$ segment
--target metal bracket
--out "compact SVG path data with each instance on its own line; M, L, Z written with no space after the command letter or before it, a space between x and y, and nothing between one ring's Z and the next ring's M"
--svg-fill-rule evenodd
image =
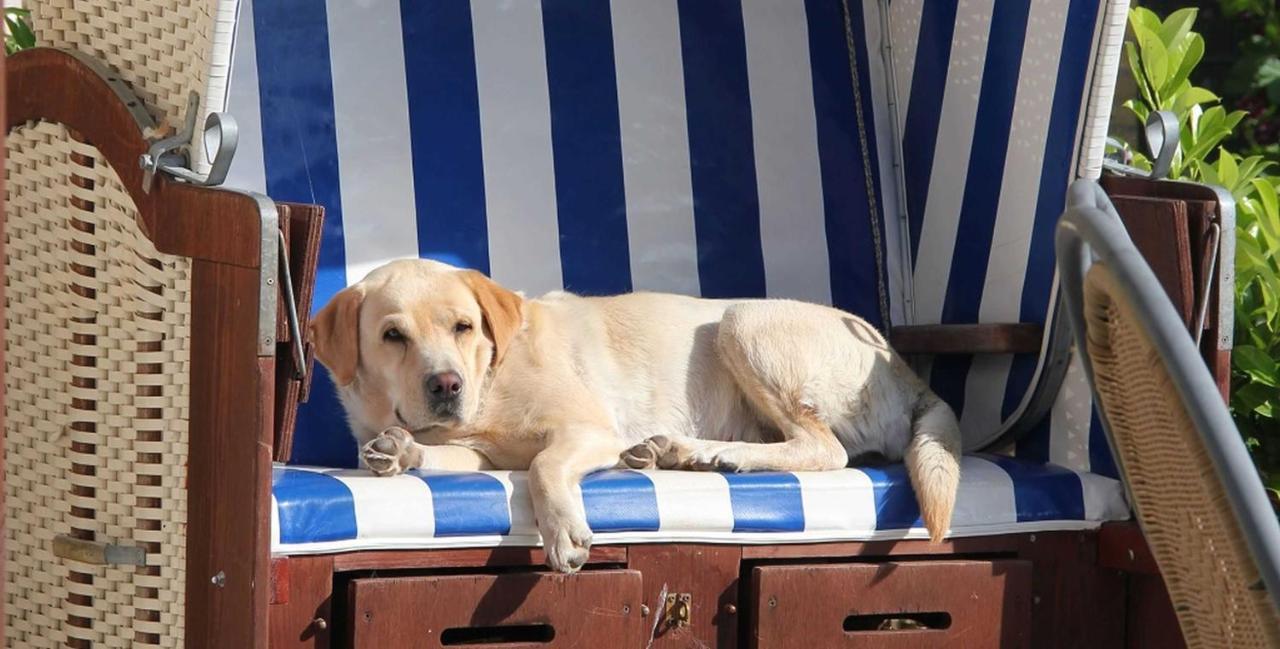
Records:
M52 553L57 557L94 565L123 565L146 566L146 553L139 547L116 545L103 542L75 538L61 533L53 538Z
M238 143L238 126L233 117L225 113L210 113L205 121L202 135L204 151L210 165L209 174L201 174L191 170L190 148L195 139L195 126L199 111L199 94L191 91L188 101L183 128L176 134L152 142L146 153L139 157L139 165L144 170L142 188L144 192L149 193L156 173L162 171L184 182L202 186L218 186L225 180Z
M665 596L663 618L669 627L680 627L689 625L691 617L691 593L670 593Z
M1147 171L1132 166L1132 153L1128 145L1113 138L1107 138L1108 142L1118 150L1121 159L1104 158L1103 163L1105 169L1119 175L1157 180L1167 179L1171 171L1173 157L1178 150L1180 127L1176 115L1169 111L1154 111L1148 116L1143 133L1151 157L1152 169Z

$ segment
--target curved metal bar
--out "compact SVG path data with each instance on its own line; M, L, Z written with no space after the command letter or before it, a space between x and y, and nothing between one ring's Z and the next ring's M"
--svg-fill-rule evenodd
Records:
M1083 286L1085 274L1096 259L1110 267L1119 290L1134 307L1135 315L1163 361L1191 421L1203 439L1218 478L1224 486L1231 507L1242 527L1247 543L1274 602L1280 594L1280 526L1258 478L1252 462L1218 390L1182 322L1151 269L1134 246L1103 189L1092 181L1078 180L1069 188L1068 207L1056 230L1055 243L1062 286L1076 340L1085 340ZM1096 380L1086 346L1080 345L1080 353L1091 388ZM1101 417L1110 443L1115 444L1104 412ZM1123 464L1118 467L1123 477Z

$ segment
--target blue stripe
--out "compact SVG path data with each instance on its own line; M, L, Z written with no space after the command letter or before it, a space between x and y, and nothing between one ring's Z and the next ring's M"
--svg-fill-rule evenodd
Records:
M509 534L511 526L510 513L506 490L498 479L485 473L444 473L413 470L411 474L423 480L428 486L431 492L434 521L434 537L476 535Z
M272 471L272 491L278 506L280 531L280 543L285 544L349 540L357 537L357 528L353 495L346 485L336 478L320 473L310 471L276 468Z
M954 2L935 1L923 3L919 32L916 41L916 57L914 63L911 90L902 138L906 198L913 260L917 257L932 169L950 58L958 3Z
M1090 459L1089 472L1112 478L1120 478L1098 411L1096 400L1092 407L1089 434L1089 446L1088 451Z
M1084 520L1085 516L1082 485L1078 475L1073 471L1051 464L1036 464L992 454L981 454L977 456L999 465L1013 480L1017 521L1022 522L1057 520Z
M722 473L728 484L734 523L734 532L798 532L804 530L804 514L800 483L797 477L792 473L771 472L767 473Z
M973 137L966 174L966 183L961 203L946 294L941 315L941 322L973 323L978 321L1005 167L1031 0L997 0L993 9ZM966 381L972 362L972 355L946 355L936 359L931 372L931 385L938 396L951 404L958 417L963 411Z
M589 527L595 532L658 531L660 526L655 487L651 480L643 474L635 471L623 470L597 472L584 477L580 484L584 506Z
M684 76L700 284L703 297L764 297L766 289L760 230L759 202L755 171L751 105L749 95L743 17L739 0L679 0L678 6Z
M400 7L410 124L410 134L419 249L420 256L486 272L490 271L477 80L470 5L464 0L430 2L401 0Z
M282 0L253 4L255 30L259 37L256 46L267 192L275 200L322 204L326 211L313 308L317 310L347 284L343 230L343 216L335 128L326 9L324 0ZM310 402L300 408L297 420L298 439L293 452L293 462L329 466L354 466L355 448L327 373L321 370L313 383Z
M1071 165L1081 123L1080 114L1090 58L1094 45L1093 36L1098 16L1099 0L1072 0L1068 9L1059 66L1048 128L1039 190L1022 293L1019 318L1021 322L1044 323L1052 294L1052 281L1055 269L1052 232L1065 205L1066 189L1074 175ZM1006 417L1016 409L1033 378L1038 355L1015 355L1006 386L1003 408ZM1048 435L1050 430L1046 426L1040 434Z
M876 530L923 528L917 500L904 465L899 463L876 467L860 467L859 469L871 479L874 495L876 514Z
M864 168L858 134L851 74L841 3L829 0L806 0L818 148L821 170L832 298L834 305L863 317L879 329L885 326L879 307L879 292L874 244L869 218L882 218L880 214L869 215L870 206L865 179L869 173L874 179L879 167ZM854 34L859 38L857 51L863 84L866 78L861 11L853 10ZM864 121L868 137L875 135L869 89L863 88ZM869 140L870 151L874 153L874 140Z
M565 289L584 294L613 294L631 291L630 265L617 87L609 0L543 0L542 6L545 41L562 273Z

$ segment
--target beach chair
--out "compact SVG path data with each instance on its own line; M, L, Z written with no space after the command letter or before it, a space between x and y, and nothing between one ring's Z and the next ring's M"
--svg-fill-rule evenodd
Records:
M37 2L31 20L42 47L9 60L6 361L6 634L13 645L250 647L427 646L516 642L593 646L1119 646L1171 611L1128 509L1057 294L1051 236L1071 179L1099 175L1127 2L933 3L822 0L328 3L311 0L178 3L134 6L105 2ZM790 297L838 305L880 327L960 415L966 446L956 518L945 543L928 544L902 466L765 474L610 471L588 476L581 487L596 541L585 571L568 577L545 572L522 472L424 473L380 480L361 471L326 372L311 365L303 320L337 291L382 262L401 257L428 257L481 270L524 292L663 290L713 297ZM199 186L217 179L235 148L224 190ZM1211 343L1218 358L1230 348L1229 327ZM1214 304L1210 324L1231 319Z

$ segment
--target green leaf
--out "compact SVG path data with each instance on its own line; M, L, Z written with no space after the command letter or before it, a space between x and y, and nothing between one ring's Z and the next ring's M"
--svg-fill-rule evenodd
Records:
M1205 47L1203 38L1198 34L1191 34L1185 44L1176 49L1177 54L1171 54L1171 76L1166 84L1170 91L1188 79L1191 73L1203 58Z
M1129 16L1131 28L1136 32L1140 27L1154 33L1158 34L1164 25L1156 13L1143 7L1134 7L1130 12Z
M1204 88L1196 86L1191 86L1175 94L1173 109L1175 113L1180 115L1188 110L1194 105L1210 103L1220 101L1220 97L1214 93Z
M1256 191L1263 209L1254 215L1259 226L1269 239L1274 252L1274 248L1280 247L1280 200L1275 187L1269 180L1260 178L1250 181Z
M1246 345L1236 346L1232 353L1233 363L1235 367L1249 376L1254 382L1271 387L1280 387L1280 370L1275 361L1268 357L1266 353L1255 347Z
M1160 37L1166 45L1172 45L1177 43L1190 32L1198 12L1197 8L1186 8L1175 11L1166 18L1160 28Z
M1168 54L1158 35L1147 31L1138 31L1137 35L1144 75L1151 88L1152 93L1153 105L1162 108L1160 90L1168 80Z
M1218 172L1218 182L1214 183L1230 188L1235 186L1239 175L1239 169L1234 159L1233 155L1222 149L1219 149Z
M1131 73L1134 78L1143 102L1148 110L1156 105L1155 100L1151 92L1150 84L1143 69L1136 45L1132 42L1125 42L1125 51ZM1140 121L1145 121L1145 116L1139 116Z

